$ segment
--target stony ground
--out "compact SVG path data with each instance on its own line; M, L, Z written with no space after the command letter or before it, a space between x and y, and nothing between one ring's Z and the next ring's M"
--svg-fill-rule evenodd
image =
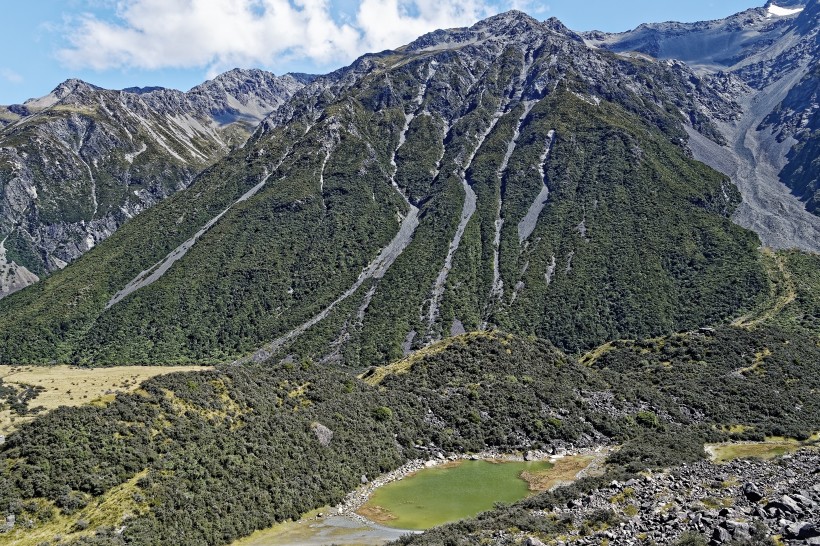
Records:
M608 544L674 544L684 536L699 535L711 544L765 544L768 537L776 538L786 545L820 545L820 450L805 449L772 461L752 460L736 460L722 465L707 461L688 465L663 473L649 473L625 483L612 482L609 486L548 512L539 512L539 516L572 521L574 532L558 538L525 537L524 544L536 546L542 543L603 545Z

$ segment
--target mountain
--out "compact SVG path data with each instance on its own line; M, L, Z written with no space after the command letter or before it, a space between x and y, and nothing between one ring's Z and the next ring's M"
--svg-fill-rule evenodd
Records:
M713 323L752 306L766 285L754 234L734 226L727 218L741 201L735 187L724 176L687 157L684 118L709 138L720 138L714 119L735 108L682 63L660 64L594 50L556 20L541 23L519 12L509 12L464 29L433 32L398 50L364 56L349 67L310 83L264 121L245 146L203 172L189 188L131 220L111 238L65 270L0 304L0 360L11 362L81 362L94 364L223 361L248 356L259 361L276 352L293 352L356 366L387 362L450 333L495 327L546 337L565 350L578 351L614 338L650 335Z
M113 233L125 221L190 184L196 175L245 141L258 122L309 81L310 77L287 75L278 77L264 71L234 69L185 93L158 87L137 92L105 90L78 80L66 80L47 96L3 109L0 113L6 124L0 133L0 298L66 266Z
M465 28L434 31L401 48L370 54L331 74L301 81L302 87L259 123L245 142L203 168L189 185L136 216L60 271L0 301L0 362L25 365L216 364L208 371L168 374L80 407L38 410L38 388L0 383L0 411L31 417L0 446L0 544L167 544L226 544L253 531L340 502L361 484L411 461L486 453L613 448L590 477L472 519L401 539L403 544L639 543L704 544L703 535L768 542L815 532L817 485L813 451L772 462L710 464L703 444L760 440L774 435L807 441L820 427L820 279L818 254L777 247L811 247L814 216L776 178L782 167L799 164L812 173L814 156L779 133L802 135L793 106L811 103L813 4L790 1L715 23L649 25L621 52L618 36L575 33L555 19L540 22L513 10ZM653 58L640 44L662 43L675 33L689 33L702 62ZM734 45L737 61L708 53L719 33ZM159 101L178 112L166 89L119 95ZM769 498L758 504L742 492L748 481Z
M734 118L717 122L729 145L716 149L711 143L692 135L692 148L697 158L730 176L740 189L744 202L733 217L741 225L757 231L765 245L780 248L795 247L814 252L820 251L820 223L817 206L820 170L818 162L820 117L819 76L817 60L820 55L820 1L768 2L765 7L751 9L722 20L697 23L667 23L642 25L631 31L617 34L585 33L589 45L620 53L634 52L660 59L676 59L685 62L703 77L705 84L722 93L727 101L737 103L739 112ZM790 193L804 202L796 202Z

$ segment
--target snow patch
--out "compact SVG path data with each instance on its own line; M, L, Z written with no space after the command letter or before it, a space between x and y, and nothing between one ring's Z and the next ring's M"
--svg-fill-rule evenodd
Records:
M802 12L804 8L788 8L780 7L774 4L770 4L767 9L769 17L774 16L780 17L793 15Z

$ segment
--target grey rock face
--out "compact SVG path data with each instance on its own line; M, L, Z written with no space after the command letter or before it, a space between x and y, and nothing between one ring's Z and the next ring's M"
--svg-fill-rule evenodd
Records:
M785 2L768 2L765 7L751 9L722 20L694 23L666 23L642 25L631 31L618 34L591 32L583 35L589 45L625 54L634 52L660 59L675 59L683 61L702 77L704 83L738 106L737 116L718 115L719 106L711 113L728 145L718 150L709 142L691 140L695 157L730 176L740 189L745 201L733 218L740 225L756 231L765 245L777 248L797 248L809 251L820 251L820 224L814 215L820 210L820 173L814 157L818 146L816 129L820 127L820 104L817 97L818 75L816 68L820 54L820 2L816 0L793 0ZM790 8L791 13L784 14L776 8ZM793 194L781 187L781 182L790 187Z
M78 80L67 80L46 96L0 110L0 241L0 298L22 288L69 263L111 235L125 221L190 184L198 173L225 155L231 149L242 144L258 123L310 80L308 76L278 76L259 70L235 69L185 92L159 88L146 88L130 91L107 91Z
M320 423L315 423L312 428L315 435L320 444L325 447L329 446L333 436L333 432L329 428L324 425Z

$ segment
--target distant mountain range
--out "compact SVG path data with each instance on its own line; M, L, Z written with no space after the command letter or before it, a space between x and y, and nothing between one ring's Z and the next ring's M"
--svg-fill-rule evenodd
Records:
M78 80L67 80L46 96L0 109L0 207L0 297L33 283L39 278L62 268L113 233L126 220L190 184L196 175L244 142L258 123L312 78L306 75L277 76L260 70L232 70L185 93L159 88L117 91L105 90Z

